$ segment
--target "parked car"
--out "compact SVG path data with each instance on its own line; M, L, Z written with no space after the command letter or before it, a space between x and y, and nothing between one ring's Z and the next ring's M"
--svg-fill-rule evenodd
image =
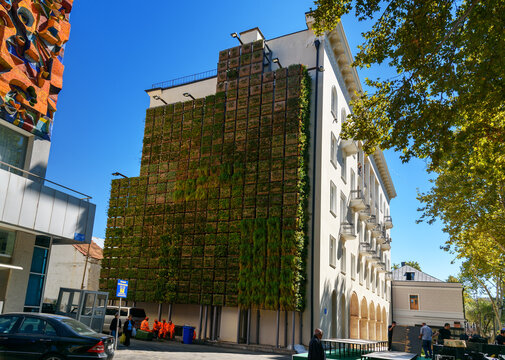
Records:
M146 314L143 308L127 307L121 307L121 311L120 318L122 326L130 314L132 318L135 323L135 328L140 328L140 323L146 318ZM106 311L103 329L103 333L110 333L110 325L115 315L119 310L118 306L107 306ZM119 334L122 334L122 329L120 329Z
M98 333L76 320L68 317L58 315L37 313L9 313L0 315L0 359L7 360L21 359L25 360L38 359L50 360L81 359L112 359L114 355L114 342L111 336Z

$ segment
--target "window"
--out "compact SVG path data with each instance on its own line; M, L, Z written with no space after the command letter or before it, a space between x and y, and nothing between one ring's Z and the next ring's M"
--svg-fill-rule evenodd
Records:
M354 170L351 169L351 189L352 191L356 190L355 181L355 174Z
M336 240L334 237L330 235L330 239L329 248L330 246L329 253L330 251L329 258L329 262L330 266L334 267L335 269L336 265Z
M419 310L419 302L418 295L409 295L409 298L410 310Z
M331 100L331 112L333 117L335 121L338 121L338 100L337 91L335 86L332 87Z
M51 239L44 236L37 236L34 248L27 289L25 300L24 312L39 312L41 307L41 300L44 288L47 266L49 259L49 250Z
M343 146L339 146L337 152L337 159L341 169L341 176L344 182L347 182L346 177L347 163L346 156L342 147Z
M0 334L6 334L10 333L13 328L20 317L18 316L5 316L0 318Z
M406 280L413 281L415 277L415 273L413 272L406 272L405 274Z
M346 250L345 246L343 242L340 242L341 255L340 259L341 271L344 275L346 272Z
M334 167L336 168L337 164L337 140L335 136L332 131L331 136L331 149L330 160Z
M11 257L13 253L15 240L15 232L13 232L5 230L0 230L0 257Z
M356 256L353 254L351 254L351 278L354 280L356 277Z
M0 161L4 162L8 164L19 168L24 169L28 142L28 138L13 130L5 126L0 125ZM7 169L5 165L0 164L0 168Z
M347 116L345 108L342 108L341 111L341 119L342 123L345 123L347 120Z
M336 210L337 204L337 190L335 185L331 180L330 183L330 212L334 215L332 216L337 216L337 208Z

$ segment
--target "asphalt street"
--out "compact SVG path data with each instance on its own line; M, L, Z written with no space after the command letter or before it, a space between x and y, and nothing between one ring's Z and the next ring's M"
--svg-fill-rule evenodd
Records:
M292 356L281 354L269 354L261 352L251 352L246 350L225 348L214 346L194 344L188 345L170 341L145 341L133 340L129 348L120 345L115 354L114 360L136 360L140 359L159 360L165 359L176 360L219 360L217 359L228 360L234 359L241 360L261 360L265 359L278 360L290 360Z

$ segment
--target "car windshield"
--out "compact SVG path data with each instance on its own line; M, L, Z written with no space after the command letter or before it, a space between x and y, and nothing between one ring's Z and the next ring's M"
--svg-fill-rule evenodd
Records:
M76 320L72 319L68 318L70 319L62 319L61 322L69 327L75 332L80 335L84 336L96 334L96 332L87 326L80 322Z
M110 315L115 316L115 313L116 315L118 311L117 307L116 309L112 308L107 308L106 311L106 315ZM121 309L121 317L126 317L127 315L127 310L123 309Z

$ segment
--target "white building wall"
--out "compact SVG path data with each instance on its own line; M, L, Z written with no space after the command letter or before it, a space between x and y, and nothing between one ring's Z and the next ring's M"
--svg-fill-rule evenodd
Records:
M82 284L85 267L86 266L86 271L84 281L84 289L99 291L100 261L93 258L89 257L87 265L86 264L86 256L81 253L72 245L53 245L51 249L51 257L48 265L46 286L43 297L43 302L53 302L58 299L59 289L62 287L67 288L80 289Z

